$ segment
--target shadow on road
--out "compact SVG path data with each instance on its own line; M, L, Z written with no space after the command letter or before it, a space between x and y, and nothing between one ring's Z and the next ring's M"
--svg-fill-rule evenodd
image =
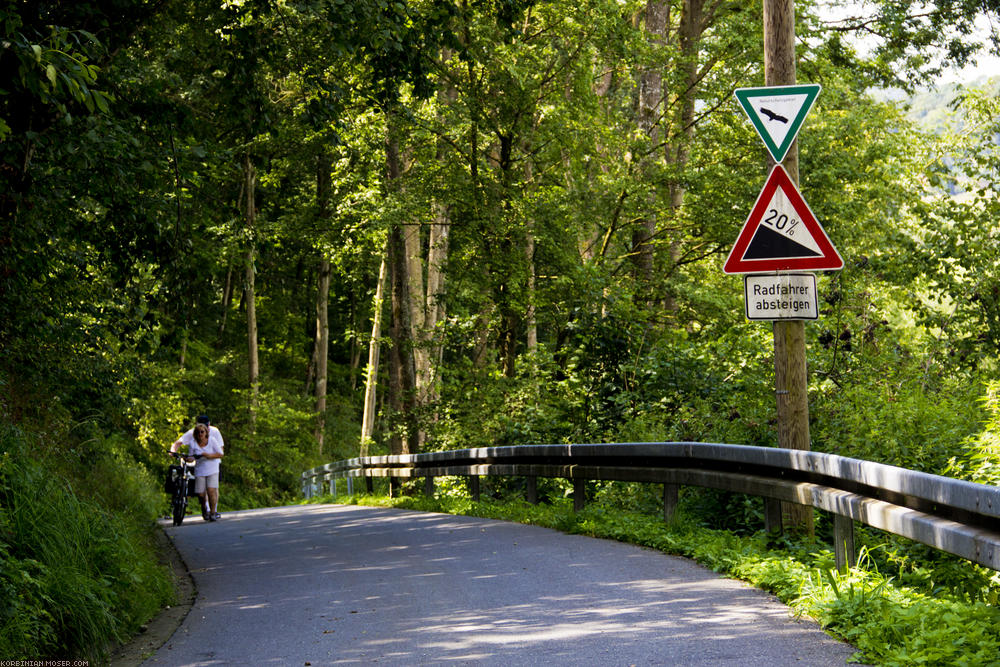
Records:
M375 508L327 505L272 509L230 514L220 523L186 525L169 531L191 568L200 592L194 609L176 635L149 663L214 665L248 661L258 664L436 664L529 665L534 664L843 665L854 650L826 635L813 624L789 618L789 610L772 597L684 560L633 546L563 534L536 527L464 517Z

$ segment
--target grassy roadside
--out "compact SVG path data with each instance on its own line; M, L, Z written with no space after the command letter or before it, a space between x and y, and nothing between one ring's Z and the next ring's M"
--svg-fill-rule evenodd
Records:
M396 507L512 521L552 528L560 531L632 543L692 559L720 573L744 580L774 594L798 614L813 618L830 633L857 647L856 660L873 665L1000 665L1000 611L996 604L998 574L963 563L957 564L963 574L955 574L956 563L945 558L934 566L941 572L920 572L917 566L891 575L880 568L875 548L863 549L858 567L842 575L835 570L832 550L821 542L786 540L771 545L764 534L741 536L725 531L708 529L683 516L668 526L659 517L595 504L576 514L569 499L535 506L522 502L477 502L457 497L404 497L391 499L384 496L321 496L310 501Z
M113 454L106 442L70 457L47 456L40 440L7 425L0 425L0 657L11 660L84 659L95 665L106 661L110 648L136 633L141 625L173 600L174 592L169 573L158 563L153 521L163 497L153 480L140 468Z

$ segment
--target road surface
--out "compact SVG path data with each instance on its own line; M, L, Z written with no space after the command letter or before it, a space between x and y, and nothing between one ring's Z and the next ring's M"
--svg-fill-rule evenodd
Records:
M186 561L197 586L196 601L180 628L144 665L561 665L676 665L805 666L844 665L855 650L823 633L815 624L792 618L787 608L771 596L685 560L638 547L517 524L457 516L354 506L310 505L229 513L213 524L190 516L183 526L166 529Z

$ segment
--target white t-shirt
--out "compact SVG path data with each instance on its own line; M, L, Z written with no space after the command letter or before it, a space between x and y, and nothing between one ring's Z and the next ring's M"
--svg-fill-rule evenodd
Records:
M188 452L192 454L202 454L206 453L219 454L224 454L224 442L220 430L213 426L209 426L209 438L206 447L202 448L197 445L193 437L194 428L186 432L179 438L183 444L188 446ZM196 477L208 476L219 473L221 460L217 459L199 458L196 463L195 472Z

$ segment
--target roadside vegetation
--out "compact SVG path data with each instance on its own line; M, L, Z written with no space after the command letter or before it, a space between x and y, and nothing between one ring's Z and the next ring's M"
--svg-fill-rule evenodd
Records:
M9 660L68 659L71 655L100 665L114 646L131 638L148 619L174 600L174 584L167 570L160 564L153 534L153 521L163 501L150 474L125 455L119 443L96 440L82 443L70 451L6 425L0 425L0 655Z
M0 491L0 658L94 656L135 629L171 592L150 545L152 519L168 509L161 487L168 445L205 413L226 437L220 511L295 502L303 469L352 456L512 444L693 440L777 447L772 327L745 320L742 285L721 267L765 179L765 150L733 100L733 89L764 85L760 3L673 3L666 0L494 1L382 0L106 0L40 3L0 0ZM845 260L843 271L818 276L819 319L806 325L812 449L994 484L1000 482L1000 149L1000 79L913 95L1000 43L996 3L873 0L861 15L830 19L817 2L796 1L799 81L823 86L797 140L801 193ZM804 557L804 571L853 618L869 593L922 577L935 585L913 591L992 614L996 603L977 569L871 535L867 553L873 580L825 579L819 556ZM756 509L743 499L699 497L688 516L725 515L736 539L754 526ZM911 631L931 645L950 621ZM983 643L991 631L970 622L964 641ZM609 486L618 508L643 499ZM972 28L983 17L994 32L985 39ZM863 34L877 41L860 50L851 39ZM877 658L864 633L852 640Z

